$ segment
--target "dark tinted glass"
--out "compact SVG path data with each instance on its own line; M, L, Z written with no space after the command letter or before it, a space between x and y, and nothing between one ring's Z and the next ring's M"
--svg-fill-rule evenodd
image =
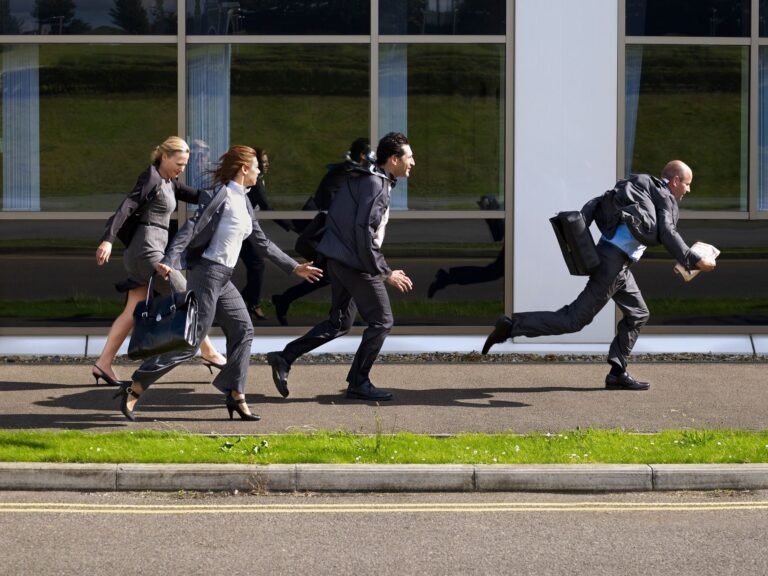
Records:
M311 1L307 0L242 0L238 2L222 1L188 0L187 5L187 33L198 35L226 35L235 34L260 35L368 35L370 30L370 2L366 0Z
M0 275L0 326L29 327L58 327L109 326L123 309L125 298L113 288L115 283L125 279L127 275L122 263L122 246L117 243L109 262L101 267L96 265L95 252L106 222L99 220L36 221L18 221L6 220L0 226L0 267L14 272Z
M505 0L379 0L379 11L380 33L396 35L405 34L459 35L505 35Z
M190 140L194 150L197 141L204 141L210 150L210 158L216 159L233 143L263 148L268 151L270 166L265 181L270 206L279 209L300 209L315 191L330 163L341 162L354 139L369 135L369 47L364 45L226 45L193 45L188 50L188 74L190 102L188 121ZM191 181L196 179L192 157L188 177Z
M656 36L745 37L750 35L750 0L626 0L626 35L631 36Z
M3 45L3 161L15 169L2 174L2 210L111 211L133 187L139 174L149 163L150 150L177 131L176 46L154 45Z
M713 244L721 250L715 271L708 273L701 273L688 283L672 272L675 261L662 247L649 248L640 261L632 269L651 312L650 325L707 325L716 326L739 325L768 325L768 298L765 287L768 277L768 221L718 221L682 220L677 229L688 243L700 240Z
M692 193L684 199L683 208L702 210L746 210L748 178L748 95L749 59L747 46L682 46L660 45L646 46L628 45L626 52L626 76L625 173L643 173L659 174L666 161L678 158L689 164L694 172Z
M79 34L109 35L122 34L153 35L176 35L177 13L177 0L6 0L0 4L0 34L64 35Z
M503 311L503 281L505 260L502 248L503 242L493 240L500 237L491 229L501 225L504 220L494 220L494 225L482 220L413 220L389 219L383 251L389 265L394 269L403 269L414 281L414 290L406 295L389 289L396 326L433 325L490 325ZM291 292L285 292L300 282L294 277L283 274L268 266L262 293L262 306L270 319L262 325L277 325L270 295L277 294L280 301L298 297L290 305L287 315L289 326L309 326L327 318L331 296L330 287L326 286L303 296L301 289L293 288ZM282 229L273 222L262 221L265 234L283 249L296 256L291 250L296 241L296 234ZM234 280L239 289L245 284L244 268L239 264Z

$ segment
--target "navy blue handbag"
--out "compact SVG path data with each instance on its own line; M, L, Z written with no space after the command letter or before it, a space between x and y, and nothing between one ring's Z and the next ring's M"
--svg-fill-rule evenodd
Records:
M154 297L152 285L155 274L150 279L146 300L138 303L134 311L134 319L135 323L128 349L128 356L132 359L142 359L159 355L174 351L195 350L197 345L198 304L193 291L177 292L172 289L172 295L164 297Z

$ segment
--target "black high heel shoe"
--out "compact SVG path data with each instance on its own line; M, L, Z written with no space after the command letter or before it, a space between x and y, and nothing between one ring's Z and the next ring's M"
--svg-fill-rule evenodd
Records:
M210 361L203 359L203 365L208 368L210 373L212 374L213 372L213 368L215 368L219 370L220 371L224 369L225 365L226 364L221 364Z
M228 395L226 399L226 405L229 415L230 420L233 420L233 413L237 412L242 420L251 421L256 421L260 420L260 416L250 413L250 414L243 411L239 406L247 404L245 398L239 400L235 399Z
M128 381L121 381L120 389L113 397L113 399L122 396L120 408L121 411L126 418L131 421L135 421L136 419L134 412L127 407L127 403L129 395L138 400L140 398L141 394L136 393L132 388L132 382Z
M96 364L94 364L92 370L92 375L95 380L95 385L99 385L99 378L103 379L107 385L116 386L121 386L123 382L128 382L130 385L130 381L116 380L111 377L102 369Z

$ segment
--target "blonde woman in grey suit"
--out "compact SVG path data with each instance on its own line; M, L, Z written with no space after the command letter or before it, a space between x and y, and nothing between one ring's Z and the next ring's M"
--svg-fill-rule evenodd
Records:
M117 290L127 294L125 309L115 321L110 329L104 348L91 370L97 385L102 378L109 385L119 386L120 382L113 369L112 362L123 342L133 328L133 312L137 303L146 298L148 284L156 263L162 259L168 243L168 231L171 218L179 200L196 204L201 192L178 181L189 160L190 150L186 142L178 136L171 136L154 149L150 156L150 165L139 177L134 189L129 193L109 220L96 253L97 264L101 266L109 261L115 238L125 239L131 221L138 222L123 255L123 262L129 277L117 285ZM201 352L206 366L222 369L226 361L206 336L201 345ZM175 291L185 291L187 282L180 272L176 271L168 277ZM169 292L168 282L153 282L153 288L161 292Z

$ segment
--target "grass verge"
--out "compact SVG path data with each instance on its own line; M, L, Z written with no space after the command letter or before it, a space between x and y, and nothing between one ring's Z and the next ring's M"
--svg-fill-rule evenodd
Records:
M693 463L768 463L768 431L755 432L728 430L677 430L648 434L635 434L622 431L585 429L552 434L463 434L440 438L410 433L363 435L340 432L322 432L256 436L204 436L175 432L145 431L104 433L0 430L0 461L13 462L101 463L175 463L290 464L295 463L368 464L511 464L624 463L628 464Z

